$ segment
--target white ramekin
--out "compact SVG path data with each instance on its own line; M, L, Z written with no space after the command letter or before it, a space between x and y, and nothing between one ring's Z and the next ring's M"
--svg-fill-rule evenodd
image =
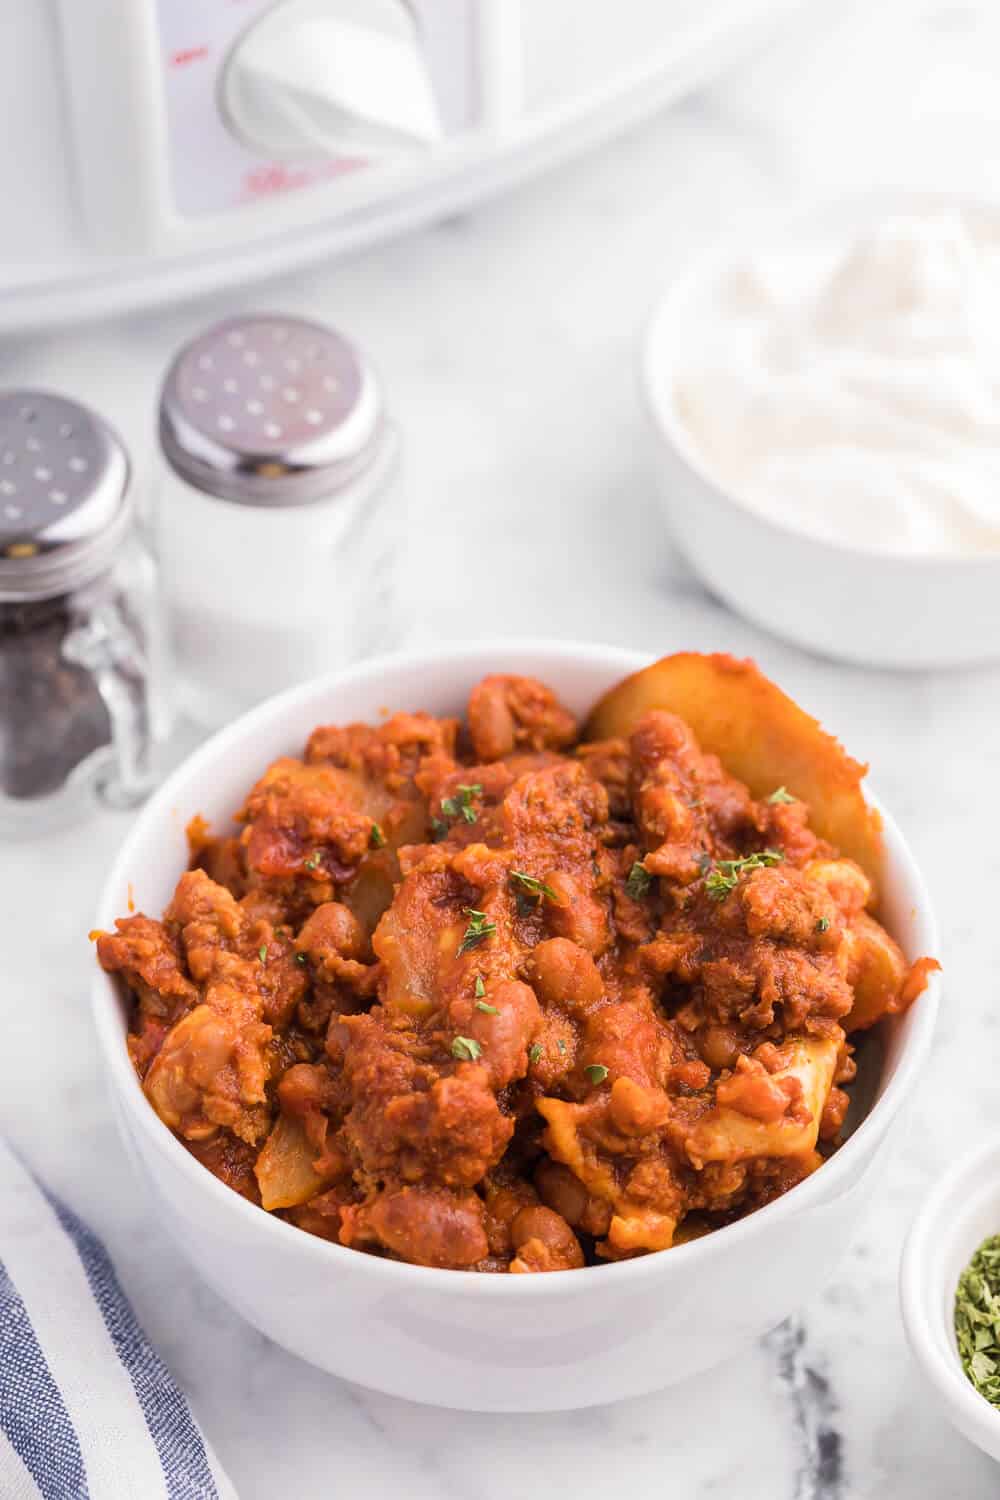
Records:
M1000 1232L1000 1136L995 1137L973 1152L957 1160L932 1189L909 1232L901 1261L900 1292L903 1317L912 1352L939 1400L946 1416L965 1436L995 1459L1000 1461L1000 1411L992 1407L972 1386L961 1367L953 1322L955 1293L958 1280L981 1241Z
M693 301L731 262L746 255L746 244L728 243L698 257L675 281L651 314L644 342L640 375L647 410L657 437L657 487L674 540L707 586L746 618L784 638L822 654L868 666L922 668L967 665L1000 658L1000 555L956 556L896 555L823 540L774 521L717 484L676 410L675 375L697 329L689 317ZM872 195L853 198L791 217L782 232L767 235L766 243L781 243L781 234L809 238L840 230L845 236L890 214L965 210L987 216L996 227L997 207L944 195Z
M519 1278L466 1274L394 1263L325 1242L266 1214L224 1186L188 1154L149 1107L126 1054L123 994L110 977L98 971L93 986L94 1017L123 1135L152 1196L151 1210L211 1286L266 1335L318 1366L358 1383L417 1401L463 1409L529 1411L575 1408L645 1393L730 1357L816 1292L831 1272L886 1166L889 1131L927 1053L937 1008L937 980L888 1034L885 1072L875 1107L846 1144L817 1174L755 1214L699 1241L620 1264ZM384 706L448 713L462 712L469 688L490 670L532 674L550 683L578 714L644 658L605 646L523 641L496 641L385 658L301 686L263 704L206 743L181 766L142 810L103 887L96 924L105 929L130 906L159 914L187 860L184 824L196 812L223 827L260 769L280 754L298 754L315 724L377 718ZM937 941L924 883L900 834L888 817L884 916L909 956L936 951Z

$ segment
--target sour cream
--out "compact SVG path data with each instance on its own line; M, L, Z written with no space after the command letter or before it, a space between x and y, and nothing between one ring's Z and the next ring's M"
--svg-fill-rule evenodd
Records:
M728 263L694 297L674 375L673 400L695 456L720 486L774 521L831 541L894 553L957 555L1000 551L1000 231L953 214L888 218L870 232L832 242L809 240Z

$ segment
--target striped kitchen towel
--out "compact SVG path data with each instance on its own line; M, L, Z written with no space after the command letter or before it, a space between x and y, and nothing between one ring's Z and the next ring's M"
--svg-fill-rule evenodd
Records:
M0 1495L5 1500L233 1500L236 1494L203 1436L185 1398L138 1323L101 1242L70 1210L42 1189L11 1151L0 1141Z

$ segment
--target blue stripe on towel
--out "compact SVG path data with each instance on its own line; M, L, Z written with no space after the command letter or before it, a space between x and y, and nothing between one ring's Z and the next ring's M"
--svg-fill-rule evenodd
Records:
M5 1268L0 1261L0 1425L46 1500L88 1500L89 1493L80 1447L64 1403L36 1337L28 1312Z
M219 1500L202 1436L178 1387L139 1325L119 1283L112 1264L100 1241L74 1213L51 1195L46 1194L61 1224L74 1242L114 1347L132 1382L161 1463L170 1500Z

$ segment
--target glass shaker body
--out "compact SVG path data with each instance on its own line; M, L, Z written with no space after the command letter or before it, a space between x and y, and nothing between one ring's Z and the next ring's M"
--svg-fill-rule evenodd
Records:
M0 509L4 526L0 536L0 837L41 833L82 816L101 804L127 808L143 799L151 785L150 755L155 732L163 726L163 633L153 561L134 532L127 489L128 465L117 439L87 410L49 393L16 393L0 398L0 467L13 487L12 499Z
M323 327L279 318L255 318L222 325L183 350L166 381L160 428L167 462L160 480L154 535L168 608L177 703L201 724L217 728L277 691L394 644L394 560L397 529L399 434L384 416L375 379L351 347Z

